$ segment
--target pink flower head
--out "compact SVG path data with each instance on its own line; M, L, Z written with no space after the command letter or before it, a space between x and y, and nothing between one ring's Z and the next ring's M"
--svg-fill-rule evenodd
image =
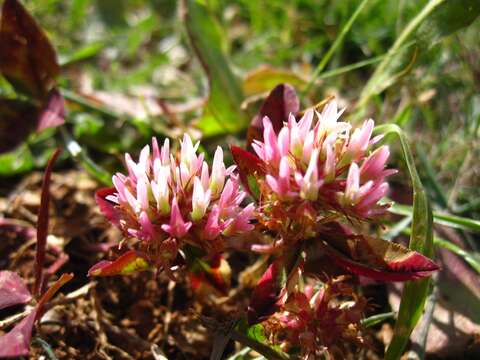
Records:
M362 345L363 341L360 322L363 317L367 304L366 299L356 294L353 287L346 282L344 276L326 281L322 287L315 291L307 286L301 291L295 290L288 294L286 301L282 304L278 312L263 323L267 332L273 332L267 335L275 336L278 332L282 334L279 340L284 348L299 347L304 359L316 358L327 353L338 353L346 350L353 344ZM281 333L278 328L283 329Z
M170 153L170 146L168 138L159 148L156 138L152 140L152 152L147 144L143 149L136 163L128 153L125 157L128 175L117 173L112 179L114 188L102 202L103 209L108 211L109 219L115 219L115 224L129 237L133 237L143 241L146 248L162 248L161 244L170 239L174 239L179 249L184 242L201 247L208 251L221 251L223 235L233 236L250 231L254 227L249 223L253 216L253 204L242 209L241 204L246 195L241 188L233 166L227 169L223 161L223 151L217 147L211 171L204 159L204 153L197 154L199 143L194 144L189 136L185 135L180 143L180 150L176 156ZM105 206L105 200L111 204L109 210Z
M309 108L298 122L292 114L277 135L268 117L263 118L264 129L263 141L254 141L252 147L265 166L265 181L267 193L266 199L280 200L281 202L293 205L299 201L308 201L318 209L329 211L337 211L361 218L369 217L383 212L386 207L376 204L388 192L388 184L384 181L385 177L394 174L396 170L386 170L385 166L389 156L389 150L387 146L380 147L372 152L371 148L381 137L372 138L374 123L372 119L368 120L359 128L352 130L349 123L338 121L344 110L338 110L336 101L330 101L320 113Z

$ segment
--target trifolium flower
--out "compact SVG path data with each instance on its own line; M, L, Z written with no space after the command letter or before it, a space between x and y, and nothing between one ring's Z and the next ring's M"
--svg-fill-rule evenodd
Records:
M225 236L234 236L250 231L254 226L250 224L254 211L253 204L241 207L246 195L240 186L234 166L226 168L223 159L223 151L219 146L215 152L211 172L203 153L197 154L199 143L194 144L189 136L185 135L180 143L180 149L177 155L170 153L170 142L167 138L160 149L156 138L152 138L152 147L146 145L141 152L137 163L129 154L125 154L128 175L117 173L112 179L114 187L109 195L102 199L104 206L106 201L111 205L107 215L123 232L129 238L139 239L139 247L162 265L167 265L174 260L180 247L186 243L203 248L207 253L216 254L223 250Z
M381 146L372 152L371 147L380 140L382 136L372 137L374 121L370 119L364 122L360 128L352 129L349 123L338 121L344 110L338 111L336 101L330 101L321 113L310 109L297 121L293 114L276 135L269 117L263 119L263 141L256 140L252 145L255 152L262 161L266 170L265 181L267 188L263 192L265 204L269 200L287 206L307 202L317 211L323 211L324 216L334 211L358 218L369 218L384 212L387 207L378 204L379 200L386 195L389 186L384 177L394 174L397 170L385 169L389 154L389 146Z

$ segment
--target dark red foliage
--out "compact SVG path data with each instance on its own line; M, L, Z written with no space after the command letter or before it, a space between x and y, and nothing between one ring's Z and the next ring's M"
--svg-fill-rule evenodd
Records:
M322 234L316 241L322 241L327 255L334 259L336 263L352 273L368 277L376 280L389 281L404 281L417 279L431 275L435 271L439 270L439 266L431 260L418 252L411 250L399 244L387 241L379 238L363 235L355 235L343 226L337 223L330 223L325 227L325 231Z
M119 222L118 213L114 209L115 204L106 199L107 196L115 193L116 191L114 187L110 187L108 188L102 188L96 191L95 195L95 199L100 209L103 214L110 222L116 226L119 226Z
M238 172L242 183L245 188L254 198L258 197L257 191L253 187L256 182L258 177L263 177L265 174L264 164L262 160L252 153L245 150L239 147L235 146L231 146L231 152L234 160L237 166Z
M57 62L55 51L47 37L30 14L26 10L17 0L5 0L3 4L0 28L0 71L3 75L14 87L17 91L21 91L38 99L44 99L55 83L55 78L60 72L60 68Z
M36 259L35 264L35 281L33 291L35 295L39 296L42 288L43 276L43 269L45 257L46 245L47 237L48 233L49 215L50 189L50 183L51 173L53 169L53 166L57 158L61 151L61 149L57 148L52 155L45 170L42 186L41 199L37 223Z
M14 99L6 99L0 98L0 153L2 153L10 151L23 142L36 127L38 115L38 109L33 105L28 102Z
M45 105L40 112L37 122L37 131L41 131L47 128L60 126L64 124L65 120L65 105L63 97L57 89L53 89L49 94Z
M275 132L278 133L282 127L284 122L286 122L290 113L295 115L299 112L300 104L298 97L295 90L291 85L285 84L279 84L273 89L263 103L258 114L253 118L250 126L247 132L247 149L251 150L251 145L254 140L262 139L263 133L263 124L262 120L266 115L271 121Z
M11 357L15 357L24 356L29 354L29 347L33 326L36 318L37 312L36 308L20 322L9 332L5 335L0 337L0 358Z
M31 295L26 286L23 280L20 276L13 272L4 270L6 271L0 271L0 309L19 304L27 303L31 299Z

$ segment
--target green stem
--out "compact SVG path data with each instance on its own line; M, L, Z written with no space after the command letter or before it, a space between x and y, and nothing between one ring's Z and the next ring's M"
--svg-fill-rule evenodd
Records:
M74 160L78 161L87 172L103 184L111 187L111 174L109 173L97 164L89 157L78 143L68 132L66 128L62 126L60 130L65 146L70 154Z
M122 118L123 116L103 106L99 105L87 98L74 92L64 88L61 88L61 92L63 97L67 100L77 104L84 108L94 112L98 113L107 117L115 119Z
M317 66L310 80L305 89L305 94L308 94L311 90L313 86L316 79L323 70L335 52L339 47L342 43L346 35L359 15L362 10L365 6L369 0L363 0L358 6L355 11L342 29L340 33L336 38L334 42L327 52L323 57L320 62Z
M287 360L291 359L290 356L284 353L281 354L270 347L264 344L260 343L237 331L233 330L231 333L231 338L236 341L240 342L241 344L249 347L263 356L268 359L277 360Z

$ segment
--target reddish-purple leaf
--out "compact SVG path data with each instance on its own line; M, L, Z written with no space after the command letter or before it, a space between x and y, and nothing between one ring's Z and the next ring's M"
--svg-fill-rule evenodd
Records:
M410 250L401 245L378 238L368 236L351 234L343 230L341 226L337 224L330 227L329 231L326 230L319 241L323 241L326 253L335 260L335 263L343 267L347 270L355 274L365 276L376 280L389 281L404 281L417 279L431 275L435 271L439 270L438 265L428 258L418 252Z
M13 272L5 270L6 271L0 271L0 309L19 304L27 303L31 299L31 295L26 286L22 278L17 274Z
M136 272L145 270L149 269L151 265L144 256L143 256L136 251L130 250L122 255L118 258L113 261L109 261L103 260L91 267L88 272L88 276L103 276L126 275Z
M259 191L257 181L257 177L263 177L265 174L264 164L262 160L255 155L239 147L235 146L231 146L231 152L234 160L237 166L241 181L245 188L254 198L258 199L259 195Z
M250 299L250 303L247 312L247 320L250 325L260 322L266 319L275 312L285 299L282 296L289 280L295 275L298 268L303 265L303 256L299 247L286 253L273 261L262 276L256 286Z
M295 90L291 85L285 84L279 84L272 90L262 105L258 114L253 119L247 133L247 148L251 150L251 145L254 140L262 139L263 135L263 119L266 115L271 121L275 132L278 133L282 127L284 122L286 122L290 113L294 115L299 111L300 103Z
M60 93L57 89L53 89L49 94L48 98L44 107L40 112L37 122L37 131L41 131L47 128L56 127L64 124L65 120L65 104L64 99Z
M51 173L53 169L53 166L57 158L61 151L61 149L57 148L52 155L45 170L42 186L40 207L37 222L37 237L36 250L35 273L35 279L33 291L34 295L39 296L41 295L41 291L43 279L43 268L45 256L47 237L48 233L49 213L50 191L50 183Z
M19 323L8 333L0 337L0 358L26 356L29 352L29 347L33 326L36 320L40 318L43 312L43 307L58 291L62 286L73 278L73 274L63 274L45 293L38 302L38 303L32 312ZM0 301L3 300L3 295L0 291L1 298ZM24 290L28 292L25 287ZM4 288L1 285L0 288ZM1 271L0 278L2 273Z
M0 337L0 358L13 357L25 356L29 354L29 346L33 327L37 314L37 310L36 308L20 322L8 333Z
M101 211L106 218L113 224L117 226L119 225L119 218L117 213L115 210L115 203L112 202L106 199L107 196L112 195L116 193L116 190L113 186L109 188L102 188L96 191L95 195L95 199Z
M196 291L202 292L203 290L210 291L213 287L221 296L227 296L230 289L231 281L230 282L231 269L227 261L220 255L212 260L208 261L197 259L188 274L192 288Z
M9 82L18 90L26 93L36 98L43 99L54 85L55 77L60 73L60 68L57 62L55 51L45 34L32 17L20 3L16 0L5 0L3 4L0 28L0 71Z
M286 278L283 265L280 259L277 259L270 265L262 276L254 290L250 300L250 303L247 310L247 315L249 326L264 320L277 311L279 307L277 303L280 297L282 290L284 287L286 280L282 281L282 277Z
M37 108L28 102L17 100L0 98L0 153L10 151L23 142L35 128L37 123L38 112Z

